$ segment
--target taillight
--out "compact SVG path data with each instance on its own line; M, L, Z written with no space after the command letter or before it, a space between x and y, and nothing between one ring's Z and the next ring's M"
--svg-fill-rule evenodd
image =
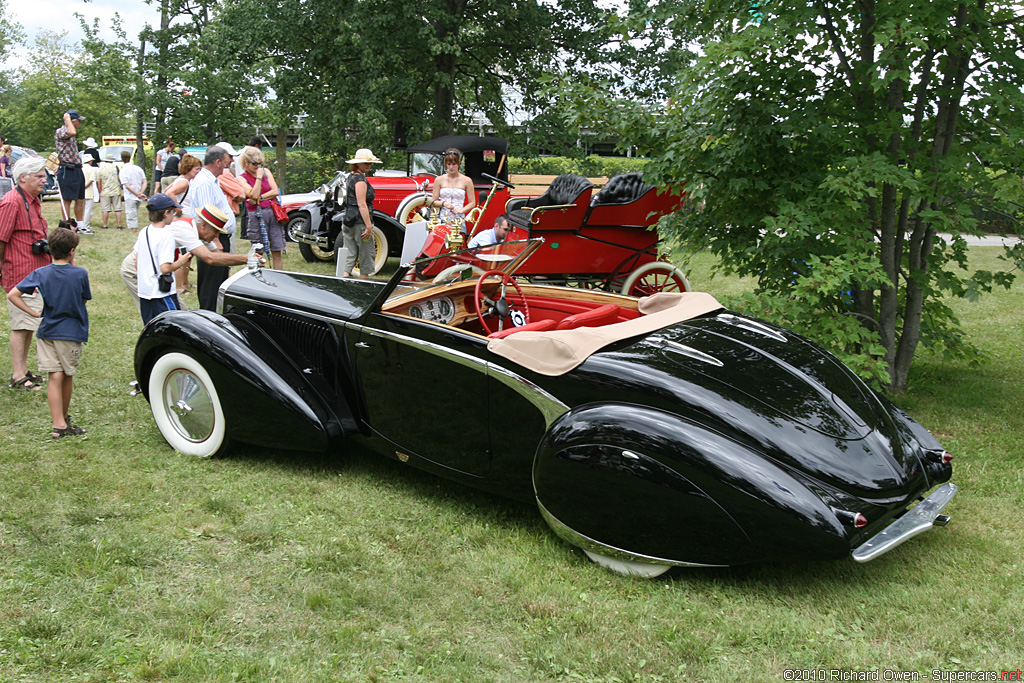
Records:
M849 526L853 526L855 528L863 528L868 524L868 520L866 516L861 513L844 510L833 510L840 521Z
M931 461L936 463L945 464L950 463L953 458L952 454L945 450L941 452L937 451L931 451L927 452L926 457Z

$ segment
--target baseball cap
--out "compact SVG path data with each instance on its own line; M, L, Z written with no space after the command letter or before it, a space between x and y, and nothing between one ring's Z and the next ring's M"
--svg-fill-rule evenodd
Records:
M160 211L172 208L180 208L180 204L173 199L169 195L162 193L153 194L148 201L147 208L154 211Z
M66 113L68 114L71 120L85 120L85 118L79 114L78 110L68 110Z

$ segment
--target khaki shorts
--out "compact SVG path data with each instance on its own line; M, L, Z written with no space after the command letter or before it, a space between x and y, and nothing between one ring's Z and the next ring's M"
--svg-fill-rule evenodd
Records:
M101 211L105 213L114 212L123 212L123 199L122 195L117 195L115 196L101 196L100 203Z
M31 316L16 306L8 300L8 308L10 320L10 327L11 331L20 330L36 331L41 321L41 317L35 317ZM22 300L30 307L36 310L42 310L43 306L43 300L38 290L32 294L22 294Z
M79 365L83 346L82 342L63 340L52 340L36 339L36 353L39 371L48 373L61 372L69 376L74 375Z

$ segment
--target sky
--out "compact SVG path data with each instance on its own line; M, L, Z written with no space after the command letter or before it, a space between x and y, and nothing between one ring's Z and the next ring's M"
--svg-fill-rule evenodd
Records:
M99 18L102 39L112 40L116 37L110 28L115 12L121 15L123 27L132 43L136 41L139 33L147 22L154 26L159 24L159 4L151 6L140 0L94 0L87 2L80 0L33 0L29 2L8 0L7 15L23 26L29 47L33 45L35 36L42 28L57 32L67 32L69 44L79 42L84 37L75 13L82 14L91 25L93 18Z

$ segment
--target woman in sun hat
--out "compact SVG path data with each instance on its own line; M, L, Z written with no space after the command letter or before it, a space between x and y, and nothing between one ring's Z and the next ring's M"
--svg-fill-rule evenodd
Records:
M342 233L344 246L348 251L343 273L343 277L350 277L358 258L361 277L373 276L375 270L376 248L372 236L373 227L372 218L374 190L366 178L366 173L372 169L372 165L381 162L369 149L364 148L357 150L354 157L346 161L350 166L351 173L348 179Z

